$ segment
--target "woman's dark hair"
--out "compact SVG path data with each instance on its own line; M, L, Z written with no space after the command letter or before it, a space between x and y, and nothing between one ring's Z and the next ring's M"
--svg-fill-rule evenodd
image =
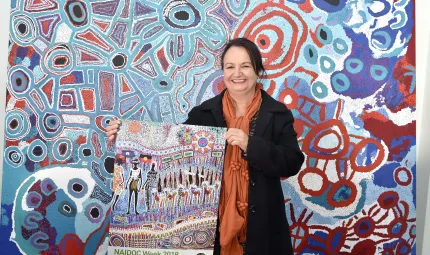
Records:
M223 52L221 57L221 61L222 69L224 69L224 58L227 51L233 46L245 48L251 60L253 68L256 74L259 76L266 74L266 72L264 68L261 54L256 44L246 38L237 38L230 40L226 45Z

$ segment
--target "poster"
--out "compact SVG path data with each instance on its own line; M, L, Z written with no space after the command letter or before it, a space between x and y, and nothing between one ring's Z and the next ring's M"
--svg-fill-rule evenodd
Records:
M218 211L218 206L224 159L225 141L224 136L226 129L222 128L167 124L139 121L122 121L120 130L117 137L115 151L115 162L113 182L113 198L110 231L109 254L115 254L132 250L142 252L149 252L180 255L191 254L212 254L214 245Z

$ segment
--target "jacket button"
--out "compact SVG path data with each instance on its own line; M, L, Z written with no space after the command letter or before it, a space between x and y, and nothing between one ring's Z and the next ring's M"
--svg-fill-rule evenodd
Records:
M256 206L255 205L251 205L250 208L249 208L252 213L256 213Z
M254 186L252 187L256 186L256 182L253 180L250 181L251 186Z

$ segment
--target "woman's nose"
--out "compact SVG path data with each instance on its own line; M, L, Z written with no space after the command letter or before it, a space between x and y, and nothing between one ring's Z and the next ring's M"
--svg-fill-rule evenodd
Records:
M240 67L239 67L235 68L235 70L234 75L238 77L239 76L241 76L242 72L242 71Z

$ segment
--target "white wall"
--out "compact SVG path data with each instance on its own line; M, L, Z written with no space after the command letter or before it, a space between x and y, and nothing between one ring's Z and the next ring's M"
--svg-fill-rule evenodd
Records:
M430 10L430 1L422 0L416 0L417 4L416 11L416 30L417 70L417 116L418 120L417 129L418 142L417 161L417 233L418 237L417 244L417 254L430 254L430 242L422 243L424 236L430 237L430 217L425 221L427 207L430 213L430 196L428 196L430 185L430 131L430 116L429 112L424 110L430 107L429 100L424 101L424 98L430 98L430 89L425 86L426 84L430 85L430 53L429 49L430 43L430 16L427 11ZM9 20L10 0L0 0L0 84L4 84L0 88L0 155L3 155L3 147L4 137L3 135L4 119L5 97L7 77L7 51L9 28ZM0 188L1 186L1 176L3 161L1 156L0 163ZM0 200L1 198L1 188L0 190Z
M430 91L428 87L430 83L430 16L427 11L430 10L430 1L416 0L416 54L417 92L417 143L418 147L417 156L417 254L430 254L430 242L423 242L424 237L430 237L430 216L426 215L427 208L430 211L430 196L428 196L430 185L429 186L430 164L430 135L429 131L430 127L429 109L430 105L429 101Z

